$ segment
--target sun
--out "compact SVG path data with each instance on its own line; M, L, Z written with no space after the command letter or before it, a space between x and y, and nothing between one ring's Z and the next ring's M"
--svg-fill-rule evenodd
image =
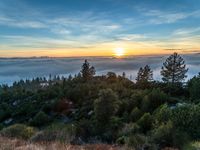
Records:
M114 55L118 57L119 57L123 56L125 52L124 48L119 47L114 49L115 54Z

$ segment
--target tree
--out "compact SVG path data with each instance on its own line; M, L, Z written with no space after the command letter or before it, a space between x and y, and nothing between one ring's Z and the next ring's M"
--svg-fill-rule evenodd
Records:
M91 67L89 63L86 59L82 66L81 74L84 79L87 80L91 79L95 74L95 72L96 72L94 67L92 65Z
M149 81L150 83L153 79L153 72L150 67L151 66L147 65L143 68L141 67L138 72L136 79L136 83L141 87L147 88L149 85Z
M149 82L153 80L153 72L150 67L151 66L147 65L143 68L141 67L138 72L138 74L136 78L136 81L139 82Z
M195 76L191 79L189 80L187 84L188 84L189 94L190 92L190 97L192 101L199 102L200 98L200 72L199 75Z
M123 79L124 78L126 78L126 73L124 71L122 74Z
M162 69L161 72L162 77L163 75L162 80L165 82L172 83L174 85L176 83L181 83L187 76L186 74L188 70L186 67L184 59L179 55L176 53L173 54L167 58L165 62L163 63L163 67L160 69Z
M99 98L95 100L94 105L94 110L97 123L99 127L103 128L108 125L110 121L112 116L114 115L118 108L118 96L110 89L104 89L99 92Z

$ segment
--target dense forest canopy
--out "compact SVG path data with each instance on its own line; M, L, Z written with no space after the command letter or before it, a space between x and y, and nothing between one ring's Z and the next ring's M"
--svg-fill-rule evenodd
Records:
M200 139L200 104L200 74L195 76L184 84L183 82L187 75L188 69L183 58L175 52L165 60L162 67L161 74L163 81L155 81L153 78L153 71L149 65L139 68L135 83L126 78L126 72L119 76L113 72L108 72L107 75L95 76L95 67L91 66L88 60L85 60L81 68L80 73L74 76L63 77L57 76L46 78L42 78L38 77L31 80L23 80L16 82L11 86L1 85L0 90L0 130L0 134L4 136L15 136L14 131L26 132L23 134L17 134L17 136L34 140L52 140L60 139L65 140L65 136L59 137L63 133L70 134L70 142L74 144L98 142L115 143L138 149L160 149L166 147L175 147L181 149L191 141ZM41 130L40 134L34 134L35 129ZM27 127L31 132L27 136ZM54 133L49 131L54 131L55 136L47 136Z

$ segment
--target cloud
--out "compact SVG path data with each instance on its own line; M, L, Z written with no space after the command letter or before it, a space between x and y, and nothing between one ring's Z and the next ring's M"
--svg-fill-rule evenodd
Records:
M128 41L130 41L143 40L147 39L147 36L143 34L121 34L116 37L117 40Z
M178 29L173 32L173 35L178 36L187 36L192 34L196 34L200 32L200 27L194 27L192 28L184 28Z
M174 23L181 20L185 19L189 17L199 17L200 10L199 12L199 10L190 12L186 12L170 11L153 10L147 11L141 10L139 11L142 11L143 15L149 17L149 19L147 19L150 24L167 24Z
M43 23L38 21L26 20L19 20L5 16L0 16L0 24L2 25L15 27L24 28L35 28L39 29L42 28L46 28L46 25Z
M70 74L74 75L78 73L85 58L80 57L78 58L43 58L9 59L4 59L0 58L1 62L0 79L0 84L5 83L12 84L15 80L26 79L30 79L34 77L48 77L49 74L56 75L62 75L67 76ZM162 64L168 56L139 56L129 57L121 59L117 59L109 57L86 57L89 61L96 69L98 75L106 74L109 70L115 72L120 75L125 72L128 79L131 75L134 81L137 74L139 68L145 66L147 63L153 69L154 73L154 79L159 80L161 79L160 72ZM186 61L187 67L189 67L188 77L190 78L198 73L200 65L199 54L191 55L183 55L183 57Z
M163 12L156 10L153 10L149 11L147 14L146 12L146 16L148 16L152 17L149 21L150 23L155 24L171 23L173 23L188 17L190 15L185 13L173 12L174 13L170 12L170 13Z

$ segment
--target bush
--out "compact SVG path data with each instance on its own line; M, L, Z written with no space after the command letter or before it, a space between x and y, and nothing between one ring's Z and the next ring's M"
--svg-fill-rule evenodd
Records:
M175 126L182 131L186 132L192 137L195 139L200 138L200 125L199 127L200 121L200 105L185 105L183 106L177 106L177 108L172 110L172 115L171 119L174 125Z
M120 138L122 136L128 136L132 134L138 133L140 128L136 123L128 123L130 124L125 124L123 128L120 130L119 134Z
M108 127L112 117L117 112L118 106L118 97L114 91L110 89L102 89L104 90L100 90L99 94L99 98L95 100L94 104L94 108L95 116L98 126L97 127L101 133L103 132L106 127Z
M42 142L40 141L44 142L57 141L65 143L69 143L74 139L75 135L75 127L71 124L68 125L56 123L57 124L53 124L48 127L42 131L41 131L34 135L31 139L31 141L36 142Z
M135 122L136 120L137 122L138 118L139 120L142 115L142 111L136 107L137 108L135 108L132 110L130 115L131 119L130 120Z
M125 142L128 147L135 148L137 150L142 149L143 148L145 144L147 139L146 138L145 136L138 134L134 134L132 135L125 139L127 140Z
M161 105L165 103L169 99L168 95L164 93L164 92L159 89L153 89L148 95L148 100L149 100L151 105L150 108L152 111L159 107Z
M94 120L93 122L93 120L83 119L81 120L76 123L76 134L77 136L82 138L86 140L95 134Z
M137 122L137 123L139 126L142 132L145 133L151 129L153 123L153 119L151 115L149 114L151 113L145 113Z
M0 122L9 117L11 113L11 109L9 105L7 103L4 103L0 104Z
M1 131L4 127L4 125L0 123L0 129Z
M3 136L8 137L12 137L24 139L28 139L33 136L36 132L36 129L32 127L27 126L22 124L16 124L14 125L13 125L3 129L0 133Z
M103 135L103 140L106 140L108 142L112 142L116 140L117 138L120 127L122 127L122 123L123 124L121 120L121 118L116 117L112 117L110 123L110 124L107 129L106 129L104 134Z
M157 109L155 111L153 117L154 115L154 119L157 123L161 123L164 122L165 123L170 120L172 112L172 110L165 104L163 105L162 105Z
M30 122L31 125L36 126L42 126L48 124L50 121L48 114L47 116L43 111L39 111L41 112L38 112Z
M193 78L188 81L188 88L191 100L195 102L199 102L200 98L200 72L198 76L194 76Z
M155 143L159 145L159 147L163 148L166 147L174 147L181 148L190 141L187 134L178 130L174 128L173 123L170 121L168 121L165 125L164 123L157 128L152 131L153 135L152 134L152 139L153 139Z

